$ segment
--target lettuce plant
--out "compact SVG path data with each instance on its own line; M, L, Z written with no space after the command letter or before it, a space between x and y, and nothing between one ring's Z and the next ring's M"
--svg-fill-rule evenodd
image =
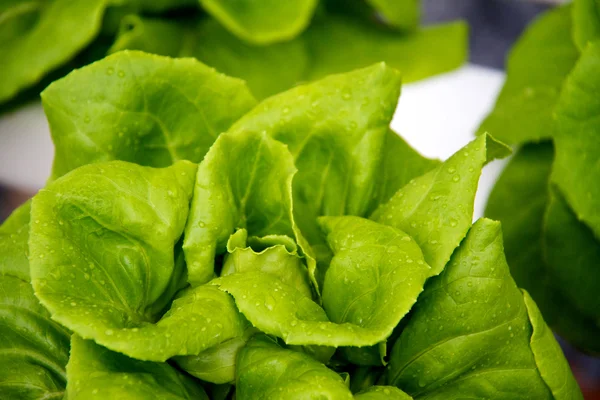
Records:
M195 57L229 75L246 80L254 94L260 98L285 90L301 82L317 79L332 73L345 72L384 60L404 72L406 79L416 80L456 68L465 61L467 50L466 26L459 22L422 29L418 27L420 1L355 0L339 3L335 0L261 0L64 0L30 1L8 0L0 4L0 50L3 72L0 76L0 105L10 100L15 102L38 94L48 83L73 69L101 58L108 53L124 49L135 49L168 56Z
M597 155L600 150L598 114L600 105L595 95L600 88L600 40L598 5L595 1L577 0L571 5L549 11L532 24L515 46L508 60L507 80L494 109L481 126L481 132L488 131L520 148L499 179L488 201L487 215L503 221L507 256L512 273L517 283L529 291L538 304L551 327L577 347L594 354L600 354L600 305L597 294L600 287L600 273L597 266L600 261L600 190L598 184L600 177Z
M174 59L129 51L117 53L51 84L42 97L57 150L51 182L0 227L1 321L0 384L1 398L25 398L248 399L406 399L487 398L578 399L582 396L559 347L530 296L515 285L505 261L500 223L484 218L472 225L474 198L481 169L492 159L506 156L511 150L487 134L480 136L444 162L423 158L388 128L400 91L400 73L382 63L295 87L257 104L242 81L223 75L193 59Z

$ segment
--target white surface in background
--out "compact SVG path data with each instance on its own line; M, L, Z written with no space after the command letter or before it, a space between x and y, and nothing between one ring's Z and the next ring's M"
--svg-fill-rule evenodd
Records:
M467 65L459 70L422 81L404 86L398 108L391 127L403 136L410 144L427 157L443 159L447 158L474 138L474 134L480 122L492 107L504 79L502 72L472 65ZM33 103L0 117L0 182L18 188L35 191L43 187L51 169L53 150L47 123L40 103ZM490 191L504 163L496 161L487 166L483 171L475 206L475 218L480 217Z

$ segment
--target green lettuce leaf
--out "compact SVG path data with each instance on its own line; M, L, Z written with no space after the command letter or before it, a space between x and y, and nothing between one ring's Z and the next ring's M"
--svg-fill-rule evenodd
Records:
M10 100L22 90L37 84L46 75L72 59L78 53L91 42L99 32L106 1L102 0L51 0L47 1L9 1L0 6L0 54L2 54L2 74L0 74L0 103Z
M354 399L359 400L412 400L412 397L411 397L397 388L389 386L373 386L368 389L359 393L354 396Z
M111 351L88 340L83 339L74 334L71 341L71 355L67 368L68 383L67 388L67 396L69 400L108 399L134 399L139 400L152 399L179 400L196 399L200 400L209 399L204 390L199 383L179 372L167 363L158 363L136 360Z
M306 398L347 399L353 398L342 377L319 362L304 354L282 348L266 336L254 336L241 351L238 360L236 386L236 400L282 400Z
M526 302L511 277L504 257L500 223L482 219L475 223L441 275L431 280L413 310L411 318L392 350L388 375L389 382L399 387L415 398L444 399L456 397L478 398L513 399L527 393L527 397L539 399L582 399L582 395L568 370L566 361L554 343L548 348L548 341L554 342L552 336L544 333L545 323ZM558 390L559 378L565 385L564 391ZM551 387L547 385L546 379L552 379Z
M33 201L29 244L32 281L36 295L56 320L84 338L91 339L104 346L142 360L163 361L175 355L193 355L229 339L243 334L245 323L235 308L230 297L212 287L202 287L183 291L172 301L185 276L181 257L177 256L175 247L183 231L188 212L196 166L184 160L162 170L116 161L84 166L55 181L37 194Z
M227 242L236 229L245 229L251 236L282 235L295 238L300 245L303 239L295 225L292 208L292 180L296 171L292 157L285 145L271 138L264 131L260 133L252 130L237 131L232 127L232 131L222 134L199 165L189 217L186 227L183 247L188 265L188 280L194 286L210 281L215 275L215 256L226 253Z
M481 171L484 165L495 158L502 158L510 153L510 149L488 135L482 135L460 150L436 168L412 181L397 192L390 200L375 211L370 218L378 222L398 228L409 234L422 249L426 261L432 268L432 275L437 275L442 271L454 250L465 236L470 227L473 216L474 199Z
M56 150L52 176L56 178L80 166L94 162L118 159L148 166L165 167L179 160L201 161L207 151L219 134L228 129L231 124L255 105L255 101L242 81L222 75L193 59L173 59L135 52L123 52L108 57L99 62L72 73L48 87L42 94L42 98Z
M260 271L239 272L216 279L212 283L233 296L240 311L256 327L263 332L282 338L288 344L300 345L349 346L371 346L383 341L388 337L405 314L410 310L430 273L419 248L410 237L399 230L356 217L327 217L320 220L330 245L335 255L325 277L323 288L323 309L302 292L273 275Z
M452 23L424 28L408 34L385 31L350 17L328 15L317 19L304 34L291 41L265 46L254 46L239 39L211 19L205 19L185 27L179 22L143 18L130 18L123 22L124 26L111 50L112 52L127 49L147 51L171 56L186 57L192 56L228 75L244 79L257 97L264 98L283 91L305 81L320 79L331 74L345 72L383 61L402 72L404 82L410 82L455 69L465 62L467 55L467 29L464 23ZM287 68L279 68L284 63Z
M575 42L580 50L584 51L587 44L600 38L600 2L597 0L575 0L573 7L573 19L574 23L573 32L573 37Z
M0 304L0 388L0 399L44 399L62 398L66 383L65 367L69 356L69 332L51 319L49 314L34 295L33 290L29 282L29 268L27 243L30 202L15 211L0 227Z
M479 129L479 133L489 132L499 139L511 144L518 144L530 141L538 141L552 137L555 128L553 113L563 82L577 60L579 53L568 32L572 30L571 13L571 5L547 11L532 23L511 50L507 64L507 78L493 110L483 122Z
M421 0L366 0L380 14L384 21L386 23L396 28L404 30L413 30L418 26L421 15Z
M597 118L600 113L600 98L596 95L600 90L600 41L587 46L577 64L569 76L563 88L556 112L557 127L554 137L556 157L553 168L552 179L556 184L579 220L587 224L594 233L596 238L600 240L600 208L597 203L600 198L600 165L597 161L597 156L600 152L600 125Z
M215 18L230 31L243 40L256 44L266 44L293 39L307 27L317 6L318 0L289 0L284 2L277 0L264 0L260 2L249 0L200 0L201 5Z

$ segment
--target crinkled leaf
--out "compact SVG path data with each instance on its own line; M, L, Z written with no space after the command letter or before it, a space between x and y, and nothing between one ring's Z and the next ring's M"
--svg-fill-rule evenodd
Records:
M555 398L544 380L553 373L542 364L543 355L536 354L539 337L532 335L532 327L523 295L512 280L504 257L500 224L490 220L482 219L475 223L441 275L431 280L413 310L411 318L392 351L388 380L416 399L480 398L508 399L521 398L525 392L527 397L539 399L583 398L575 382L570 382L568 392ZM553 352L554 362L567 363L559 352ZM537 333L541 332L543 321L534 317ZM553 340L550 336L543 340Z
M345 346L371 346L385 340L414 303L431 269L425 263L419 248L408 236L399 230L356 217L323 218L322 223L335 255L325 277L323 289L323 302L325 310L296 288L283 282L275 276L259 271L235 273L211 282L233 296L239 309L252 324L263 332L282 338L288 344L304 345Z
M236 400L283 400L304 398L349 399L353 398L343 379L335 372L305 354L282 348L266 336L254 336L241 351L238 359L236 389Z
M556 112L557 127L554 138L556 156L552 175L552 179L558 186L577 217L591 228L597 239L600 239L600 208L598 204L600 197L600 165L597 161L600 153L600 96L600 41L587 46L577 64L569 76L563 88Z
M178 160L201 161L216 137L256 103L242 81L227 77L193 59L173 59L135 52L123 52L108 57L85 68L73 72L66 77L54 83L43 92L42 98L56 150L52 175L56 178L79 166L95 162L117 159L155 167L167 166Z
M580 50L583 51L588 43L592 42L600 38L600 2L597 0L575 0L573 7L573 37L575 42Z
M292 39L303 31L309 23L317 5L318 0L289 0L285 1L275 0L263 0L258 2L251 0L199 0L204 9L229 30L243 40L256 44L265 44Z
M237 357L240 351L246 344L250 337L258 331L254 328L248 325L243 335L230 339L210 348L195 356L179 356L174 359L179 367L191 375L204 381L217 384L234 383Z
M194 354L243 333L244 323L229 297L209 286L185 291L170 304L179 286L171 281L181 279L183 264L175 252L175 246L182 233L188 212L196 166L184 160L162 170L116 161L83 166L54 182L38 193L32 202L32 219L29 243L33 286L39 299L50 311L54 319L83 337L91 339L111 349L140 359L162 361L172 356ZM169 312L162 314L170 306Z
M15 2L11 1L4 5L0 5L0 53L2 57L2 72L0 76L0 103L10 100L19 92L40 82L44 76L71 60L79 52L92 41L99 32L106 1L102 0L50 0L48 1L27 1Z
M16 277L26 282L30 282L30 277L28 255L29 226L31 202L28 201L17 209L4 221L0 227L0 276L5 275Z
M504 157L510 153L510 149L487 134L479 137L459 151L435 169L415 179L401 189L385 204L378 208L371 217L375 221L398 228L412 236L423 251L426 262L433 268L433 275L440 273L446 264L454 250L465 236L472 223L474 200L481 171L484 165L495 158Z
M176 400L191 399L208 400L208 396L198 382L184 375L168 364L136 360L118 353L113 352L88 340L83 339L77 335L73 335L71 343L71 355L67 368L68 383L67 388L67 395L69 400L107 399L134 399L138 400L153 399Z
M239 131L233 130L221 135L199 166L190 213L185 232L184 244L190 284L196 285L208 282L214 275L214 259L216 255L225 254L228 238L237 229L245 229L251 236L284 235L295 238L300 244L300 235L295 225L292 213L292 180L296 171L292 157L285 145L271 138L264 132L251 130Z
M499 139L511 144L517 144L550 138L555 128L553 117L553 113L563 82L577 60L579 53L570 36L571 26L571 5L547 11L529 26L510 53L507 64L507 79L492 111L483 122L479 129L480 133L489 132Z
M600 345L597 339L600 334L600 302L598 293L600 278L600 243L595 237L592 231L586 225L579 221L568 206L563 197L557 190L553 190L548 205L544 221L543 240L543 247L547 270L546 274L550 275L556 292L555 297L561 300L562 306L556 311L568 314L570 320L577 319L578 323L568 325L564 323L557 327L558 331L578 347L591 352L600 353Z
M134 18L134 29L122 29L119 37L111 50L134 49L174 56L192 56L228 75L244 79L257 97L264 98L283 91L305 81L319 79L331 74L345 72L383 61L400 70L404 82L410 82L455 69L465 62L467 54L467 29L463 23L451 23L426 28L406 35L395 32L384 31L348 17L338 16L327 16L317 19L303 35L293 40L268 46L253 46L237 38L213 20L205 19L192 26L184 27L179 22L163 22L146 18ZM279 68L284 63L287 68Z
M531 348L533 352L537 368L542 378L550 389L555 400L563 399L567 400L576 399L583 399L581 392L559 345L555 339L553 334L544 321L542 316L536 304L527 292L523 292L524 300L533 332L530 341Z
M359 393L354 396L354 399L359 400L412 400L412 397L411 397L397 388L390 386L373 386L368 389Z

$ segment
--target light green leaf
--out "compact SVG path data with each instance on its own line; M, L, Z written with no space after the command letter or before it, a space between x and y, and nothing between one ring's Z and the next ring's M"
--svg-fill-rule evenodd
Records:
M240 311L252 324L263 332L282 338L288 344L300 345L349 346L371 346L385 340L414 303L430 272L417 245L404 232L356 217L322 218L322 224L335 255L325 277L323 289L323 302L325 310L297 289L283 282L275 276L259 271L236 273L216 279L212 283L233 296Z
M465 236L471 224L473 213L473 204L482 167L495 158L505 157L511 150L488 135L482 135L463 148L435 169L413 180L397 192L389 202L379 207L371 217L375 221L398 228L412 236L423 251L426 261L433 269L432 275L440 274L454 250Z
M368 389L359 393L354 396L354 399L359 400L412 400L412 397L411 397L397 388L390 386L373 386Z
M243 335L235 337L208 349L195 356L180 356L173 358L179 367L191 375L204 381L217 384L234 383L237 357L240 351L251 337L259 331L249 325L245 330Z
M174 10L197 5L197 0L109 0L109 4L113 7L126 7L136 11L142 11L150 13L158 13L170 10Z
M366 0L373 8L379 12L385 23L397 28L404 30L412 30L416 28L420 22L421 12L421 0Z
M543 247L547 270L546 273L551 276L554 283L555 296L561 299L562 307L571 320L580 320L577 324L563 324L556 329L566 338L577 346L585 350L596 353L600 353L600 345L597 339L600 334L600 302L598 294L600 278L600 271L597 267L600 263L600 242L595 238L593 233L586 225L579 221L568 206L563 197L557 190L553 190L548 205L544 221L543 240Z
M189 399L208 400L208 397L198 382L182 374L166 363L158 363L136 360L111 351L88 340L83 339L77 335L73 335L71 343L71 355L67 368L68 383L67 388L67 395L69 400L107 399L133 399L140 400L161 399L168 400Z
M214 260L216 255L225 254L228 238L237 229L246 229L250 235L258 237L268 235L284 235L295 238L301 244L300 235L295 225L292 213L292 180L296 171L292 157L285 145L269 137L265 132L261 133L251 130L239 131L233 130L221 135L199 166L189 218L186 228L183 248L185 252L188 265L188 278L192 286L208 282L214 275Z
M285 1L275 0L265 0L258 2L250 0L200 0L200 5L229 30L243 40L256 44L267 44L280 41L286 41L292 39L299 34L308 26L317 5L318 0L289 0Z
M32 282L37 296L55 320L82 336L109 348L142 360L163 361L175 355L197 354L206 349L243 333L244 323L229 297L211 286L184 291L171 303L182 278L184 266L175 249L187 218L196 165L184 160L164 169L156 169L118 161L82 166L52 183L37 194L32 203L32 219L29 244Z
M530 25L511 51L507 64L507 79L492 111L483 122L479 129L479 133L489 132L499 139L511 144L517 144L550 138L555 128L553 113L563 82L577 60L579 53L569 34L571 30L571 6L566 6L547 11Z
M562 351L553 334L544 321L542 316L534 301L531 298L526 291L523 291L524 300L533 330L530 343L538 370L544 381L550 389L554 399L561 400L584 399L569 366L562 353Z
M228 75L244 79L257 97L264 98L291 88L297 84L322 78L328 75L365 67L383 61L402 72L404 82L410 82L455 69L465 62L467 55L467 29L464 23L452 23L430 27L407 34L385 31L349 17L337 16L326 16L317 19L303 35L293 40L266 46L253 46L237 38L213 20L205 19L192 26L184 27L178 22L162 22L146 18L134 18L133 29L122 29L119 37L111 50L134 49L166 55L184 57L192 56ZM279 68L284 63L287 68Z
M289 350L283 349L266 336L256 336L241 350L238 362L236 388L236 400L279 400L320 398L341 400L353 398L344 381L338 374L305 354Z
M351 374L350 383L350 388L353 393L358 393L364 391L366 391L375 384L381 378L384 373L384 368L362 367L358 366Z
M54 179L77 167L94 162L118 159L144 165L159 167L167 166L179 160L201 161L216 137L256 104L243 82L220 74L193 59L173 59L135 52L123 52L108 57L87 67L73 72L66 77L54 83L43 92L42 98L56 150L53 172Z
M534 355L539 338L534 336L527 309L521 292L512 280L504 257L500 224L490 220L482 219L475 223L441 275L431 280L412 312L412 317L393 348L390 361L389 382L401 388L416 399L481 398L508 399L521 398L525 392L529 399L555 399L544 379L554 373L540 366L544 356ZM582 398L575 382L570 382L569 396ZM543 321L533 317L537 332L541 332ZM553 352L554 361L566 363L560 353ZM551 336L543 340L553 340Z
M29 225L31 202L28 201L13 212L0 226L0 280L3 275L9 275L20 279L26 282L30 281L28 254Z
M2 57L2 74L0 74L0 103L10 100L19 92L36 84L46 75L69 61L79 52L90 43L99 32L105 7L105 0L51 0L49 1L10 1L4 5L0 5L0 53Z
M577 64L569 76L563 88L556 112L557 127L554 138L556 155L552 176L552 180L556 183L579 220L587 224L593 231L597 239L600 239L600 208L597 203L600 198L600 165L597 161L600 150L600 125L597 120L600 113L600 99L597 95L600 91L600 41L587 46Z
M575 42L580 50L584 51L587 44L600 38L600 2L597 0L575 0L573 7L573 37Z

